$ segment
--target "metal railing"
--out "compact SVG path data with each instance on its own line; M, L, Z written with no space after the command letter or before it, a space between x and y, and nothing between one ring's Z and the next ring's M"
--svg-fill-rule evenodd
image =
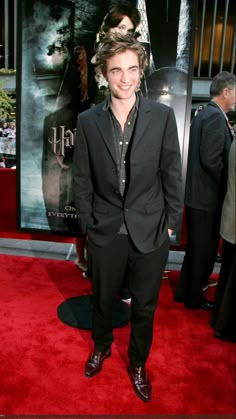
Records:
M235 70L235 52L236 30L236 12L234 0L199 0L198 5L197 23L195 43L194 66L194 77L198 78L202 78L202 77L210 79L220 72L226 70L233 73Z

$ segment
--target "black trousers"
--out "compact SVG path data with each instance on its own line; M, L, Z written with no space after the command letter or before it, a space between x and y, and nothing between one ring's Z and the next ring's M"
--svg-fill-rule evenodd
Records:
M94 298L93 321L93 328L92 335L94 342L95 349L99 351L103 351L110 347L114 338L112 328L112 309L115 298L119 292L125 276L126 277L132 300L131 309L131 333L128 352L129 358L131 365L138 367L144 365L150 351L153 335L153 323L155 310L157 306L158 296L161 283L168 256L169 246L169 239L167 239L162 246L153 252L145 254L138 252L127 235L117 235L115 239L105 247L98 247L88 240L88 257L89 269L91 269Z
M177 299L182 299L187 307L194 308L200 307L203 296L202 286L207 282L213 270L216 258L220 238L219 234L220 216L220 211L209 212L186 207L187 239L187 245L184 259L181 270L180 276L175 295Z

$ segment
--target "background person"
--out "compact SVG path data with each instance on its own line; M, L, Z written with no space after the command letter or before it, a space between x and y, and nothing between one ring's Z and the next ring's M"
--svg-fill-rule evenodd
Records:
M182 211L181 194L181 158L176 123L173 110L166 106L147 99L138 94L140 79L146 64L146 53L141 44L130 34L122 35L115 33L107 34L97 54L97 61L109 85L111 95L102 103L79 115L77 123L77 135L73 164L75 201L78 217L80 233L88 234L88 264L92 271L92 282L94 297L92 338L94 342L94 348L86 363L85 372L86 377L92 377L101 371L104 360L111 355L111 346L114 339L112 329L112 306L126 275L128 279L131 296L131 332L128 352L129 360L129 374L136 394L142 401L149 401L151 397L151 386L145 366L152 344L154 314L156 310L160 286L168 256L170 241L170 236L178 223Z
M198 113L204 109L204 105L203 104L199 104L196 109L194 115L195 116L197 116Z
M83 237L77 237L75 240L76 254L75 265L84 272L85 272L88 270L86 257L86 242L87 240L86 235L81 236Z
M187 232L187 247L175 295L175 301L184 302L187 308L201 308L210 311L213 307L213 303L206 300L203 295L203 286L208 280L214 268L220 238L219 233L221 210L226 190L228 166L228 155L233 136L228 121L226 113L234 109L235 103L235 76L229 72L223 71L213 78L210 88L211 102L193 119L191 123L185 196Z
M211 322L211 326L215 328L215 337L233 341L236 342L236 142L234 138L229 155L229 166L227 190L223 205L221 217L220 234L223 240L222 253L222 263L219 278L218 285L215 296L213 313Z

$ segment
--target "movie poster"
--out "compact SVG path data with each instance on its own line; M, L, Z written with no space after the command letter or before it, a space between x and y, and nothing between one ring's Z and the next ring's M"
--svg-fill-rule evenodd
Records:
M191 83L193 54L192 49L194 33L193 26L195 13L192 0L139 0L135 1L89 0L59 0L55 2L51 0L25 0L19 4L18 17L17 108L17 149L18 197L18 229L26 231L34 231L59 233L72 236L77 234L77 223L72 190L72 167L73 151L76 139L76 120L79 113L103 100L108 91L107 86L97 77L93 62L96 40L105 16L111 8L121 4L128 4L138 9L141 15L141 22L137 30L139 38L148 53L149 65L142 80L141 91L145 96L173 107L176 115L180 145L182 154L184 175L187 154L191 104Z

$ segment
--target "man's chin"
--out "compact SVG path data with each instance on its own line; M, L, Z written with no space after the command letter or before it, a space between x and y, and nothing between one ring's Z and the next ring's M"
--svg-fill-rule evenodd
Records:
M128 90L130 91L125 91L119 92L113 95L114 97L114 98L123 100L127 100L132 98L135 94L135 93L136 92Z

